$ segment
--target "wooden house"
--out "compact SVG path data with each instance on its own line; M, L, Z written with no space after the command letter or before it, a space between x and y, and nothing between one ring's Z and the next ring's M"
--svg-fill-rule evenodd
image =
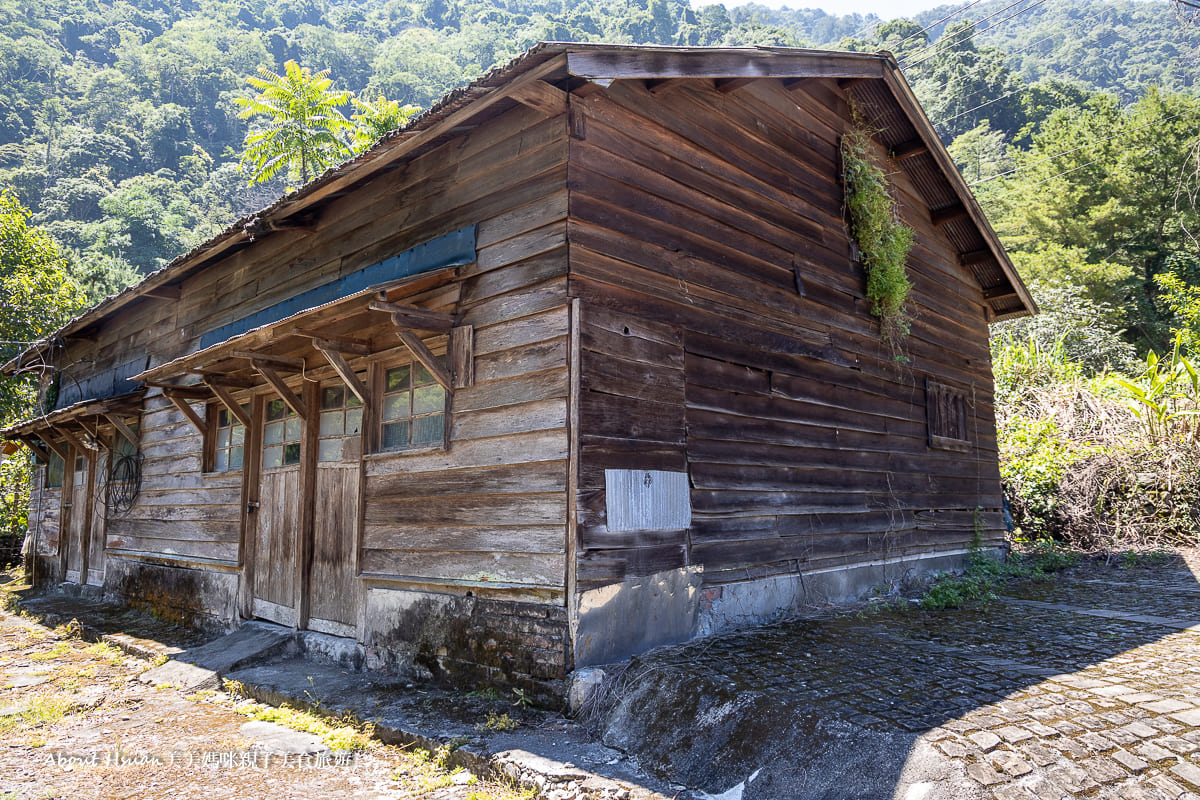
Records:
M545 688L573 669L786 611L808 600L851 597L886 578L959 564L972 547L1003 543L987 323L1033 312L1034 304L890 55L786 49L700 49L545 43L442 100L404 129L85 313L5 367L43 375L43 414L4 431L42 459L29 523L37 581L86 587L109 598L232 627L251 618L352 641L365 667L424 674L462 685L485 681ZM901 364L884 344L864 296L865 276L845 223L838 148L855 106L868 121L915 244L908 261L913 322Z

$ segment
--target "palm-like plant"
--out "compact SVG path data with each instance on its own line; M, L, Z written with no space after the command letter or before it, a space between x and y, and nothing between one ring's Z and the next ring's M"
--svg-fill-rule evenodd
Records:
M260 66L259 77L250 77L246 81L260 92L254 98L239 97L234 100L242 109L238 116L244 119L266 115L270 119L247 134L241 159L241 168L250 174L249 184L268 181L285 169L290 180L306 183L314 176L351 155L352 151L344 137L354 126L337 108L349 102L352 92L332 91L328 69L312 75L308 68L302 68L293 60L288 60L282 76Z
M388 100L380 93L377 102L363 101L356 98L352 101L358 112L351 117L355 124L354 138L352 146L356 153L364 151L386 134L404 126L421 110L418 106L409 104L401 106L398 101Z

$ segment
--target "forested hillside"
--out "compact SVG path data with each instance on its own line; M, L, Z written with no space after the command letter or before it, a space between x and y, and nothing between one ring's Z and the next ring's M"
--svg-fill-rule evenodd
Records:
M949 13L950 7L876 29L878 20L806 10L771 11L760 7L690 6L678 0L393 0L372 3L341 0L131 0L1 0L0 13L0 180L67 251L77 277L93 301L166 262L247 211L261 207L286 187L279 181L250 188L236 166L249 123L238 118L234 98L252 94L245 80L262 66L279 73L290 58L314 70L330 69L335 88L422 106L543 39L710 45L804 45L875 49L886 46L911 65L908 72L947 142L987 119L1004 140L1029 145L1028 132L1056 106L1082 103L1089 90L1111 90L1123 101L1135 100L1149 85L1188 90L1194 78L1181 59L1196 50L1200 35L1183 30L1167 2L1084 3L1079 0L1026 0L1028 11L1006 22L1002 0L979 4L949 24L909 38L909 34ZM961 28L963 18L981 20L979 33Z

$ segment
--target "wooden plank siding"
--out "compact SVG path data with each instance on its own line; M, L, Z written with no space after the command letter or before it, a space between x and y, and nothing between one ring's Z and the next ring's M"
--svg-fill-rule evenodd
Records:
M918 193L900 173L895 182L905 221L917 232L910 260L912 329L904 348L911 362L898 365L883 345L864 296L865 273L850 257L838 172L838 137L849 122L849 109L834 82L814 78L789 89L777 80L760 80L723 95L703 81L686 82L653 97L640 81L617 81L602 92L573 97L570 169L570 294L582 303L577 563L579 591L666 569L703 564L707 584L879 558L962 549L978 528L987 542L999 541L1002 529L989 353L982 291L959 265L951 244L931 223ZM603 482L606 467L688 471L694 520L687 531L608 532ZM969 395L972 449L966 454L929 448L924 383L927 376L962 387Z

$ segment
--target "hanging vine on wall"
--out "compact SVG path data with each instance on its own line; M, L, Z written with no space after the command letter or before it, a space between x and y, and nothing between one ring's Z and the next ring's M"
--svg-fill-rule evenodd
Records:
M913 243L913 231L899 221L899 214L891 194L887 175L871 156L871 134L858 109L852 109L852 128L842 136L840 147L843 181L850 233L859 250L867 275L867 296L871 303L871 312L880 319L882 338L893 350L898 360L906 360L902 353L902 344L909 331L910 319L906 309L906 303L911 285L904 266Z

